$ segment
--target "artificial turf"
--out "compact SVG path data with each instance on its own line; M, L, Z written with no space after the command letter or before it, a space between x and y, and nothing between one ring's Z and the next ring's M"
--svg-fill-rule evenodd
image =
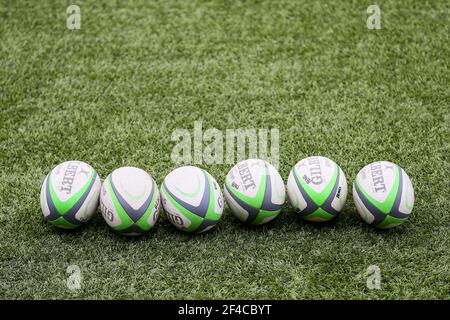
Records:
M359 299L448 299L450 295L449 124L449 1L377 1L381 9L381 30L367 30L367 1L103 1L75 1L81 7L81 30L66 29L66 1L4 1L0 5L0 298L67 299L129 298L164 299L190 298ZM226 208L223 221L216 230L197 236L180 233L162 214L156 228L139 238L126 238L111 231L99 213L84 228L71 232L59 230L44 221L38 201L42 180L50 169L64 160L77 159L90 163L103 178L120 165L133 165L149 171L158 183L177 165L171 161L172 133L177 127L191 130L197 120L202 120L204 129L278 128L280 133L280 173L286 181L290 169L298 160L311 155L324 155L336 161L346 173L349 188L361 167L376 160L389 160L403 166L414 184L416 200L412 219L392 231L378 231L363 223L356 213L350 191L345 209L335 221L321 226L300 221L288 203L276 221L263 227L243 227ZM79 265L82 273L81 290L69 290L66 285L68 265ZM381 290L367 289L365 271L372 264L381 268ZM222 184L231 164L201 164Z

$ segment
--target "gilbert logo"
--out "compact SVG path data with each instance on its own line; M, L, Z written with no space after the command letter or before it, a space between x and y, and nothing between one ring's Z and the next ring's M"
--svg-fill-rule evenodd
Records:
M168 212L166 212L166 213L168 217L174 224L179 226L181 227L185 226L184 225L182 218L178 216Z
M70 194L72 190L72 187L74 180L78 167L78 163L74 162L71 162L67 167L64 173L64 175L63 179L61 183L60 191L64 191L66 194Z
M386 192L386 186L384 180L383 172L381 166L382 165L378 162L374 162L376 163L371 164L370 168L373 186L376 193L382 193Z
M319 158L315 157L311 157L307 159L309 164L310 170L311 182L315 185L321 185L323 181L321 167Z
M253 177L247 163L247 160L240 165L238 165L239 173L240 176L243 184L246 190L247 190L250 188L255 189L256 187Z

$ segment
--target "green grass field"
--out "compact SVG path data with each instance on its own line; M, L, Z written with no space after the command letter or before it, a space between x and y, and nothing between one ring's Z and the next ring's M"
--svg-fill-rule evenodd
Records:
M0 5L0 298L13 299L117 299L205 299L450 299L450 255L449 162L450 146L449 1L381 1L381 30L368 30L366 25L368 1L159 1L74 1L81 9L81 30L66 29L67 1L4 1ZM74 158L90 163L104 179L112 170L124 165L138 166L150 172L158 183L176 166L170 156L174 143L170 136L177 127L192 130L196 120L202 120L204 129L278 128L280 132L280 172L285 182L292 165L308 155L324 155L334 160L345 170L350 190L346 207L336 221L320 226L300 221L288 203L279 218L268 226L243 227L226 208L222 225L210 233L194 236L181 233L162 215L156 228L140 238L127 238L110 231L99 212L88 225L74 232L60 231L44 221L39 204L39 192L44 177L57 163ZM392 231L378 231L365 224L356 214L350 186L360 168L376 160L389 160L402 166L414 182L416 201L412 219ZM66 287L68 265L79 265L82 273L82 288L74 292ZM371 264L381 267L381 290L367 289L365 271ZM202 165L222 184L231 164Z

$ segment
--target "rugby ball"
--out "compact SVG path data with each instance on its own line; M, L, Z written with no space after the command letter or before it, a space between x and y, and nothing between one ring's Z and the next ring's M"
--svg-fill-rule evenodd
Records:
M92 218L97 208L101 184L99 176L93 168L88 164L81 161L74 160L61 163L54 168L50 172L45 178L41 188L40 199L41 208L45 219L50 223L60 228L71 229L77 228Z
M134 167L122 167L113 171L105 180L102 186L100 197L100 206L103 217L107 224L114 230L121 234L131 236L140 235L151 229L157 221L160 204L160 199L158 187L152 177L144 170Z
M221 190L217 182L209 173L204 170L194 166L183 166L172 171L165 177L161 187L161 195L163 207L168 218L174 226L183 231L200 233L212 229L220 221L223 210L223 200Z
M385 161L379 161L370 164L361 169L357 175L353 185L353 197L357 211L364 221L373 226L383 229L392 228L405 222L409 217L412 211L414 203L414 190L410 179L404 170L399 166L391 162Z
M280 212L285 200L285 188L284 183L279 173L272 165L265 161L258 159L248 159L238 163L228 172L224 186L224 192L225 198L233 214L240 220L246 223L254 225L259 225L264 224L274 219Z
M308 221L319 222L324 222L333 219L344 207L347 197L347 183L345 175L342 169L333 160L320 156L313 156L300 160L292 169L288 178L287 187L288 197L292 206L297 210L302 218Z

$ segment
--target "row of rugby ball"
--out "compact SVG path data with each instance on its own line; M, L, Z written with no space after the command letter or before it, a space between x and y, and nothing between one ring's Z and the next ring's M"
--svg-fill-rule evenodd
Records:
M97 209L99 200L102 214L108 225L117 232L127 235L139 235L151 229L156 223L161 202L168 219L178 228L187 232L203 232L212 228L220 221L224 206L221 188L213 177L205 170L192 166L179 167L171 172L165 177L160 190L151 176L143 170L135 167L122 167L115 170L101 183L99 176L91 166L81 161L67 161L55 167L46 177L43 183L40 197L42 210L46 220L59 227L71 229L80 226L91 218ZM397 165L386 161L378 161L365 166L358 174L353 185L353 196L357 211L364 221L378 228L390 228L405 222L411 213L414 202L414 192L410 179L404 170ZM278 171L266 161L255 159L249 159L237 163L227 174L224 186L224 195L233 214L240 220L253 225L259 225L269 222L279 214L285 201L285 185ZM292 168L287 181L287 192L291 205L298 211L300 216L309 221L321 222L331 220L343 209L347 196L347 182L343 171L335 162L325 157L316 156L306 158L300 161Z

